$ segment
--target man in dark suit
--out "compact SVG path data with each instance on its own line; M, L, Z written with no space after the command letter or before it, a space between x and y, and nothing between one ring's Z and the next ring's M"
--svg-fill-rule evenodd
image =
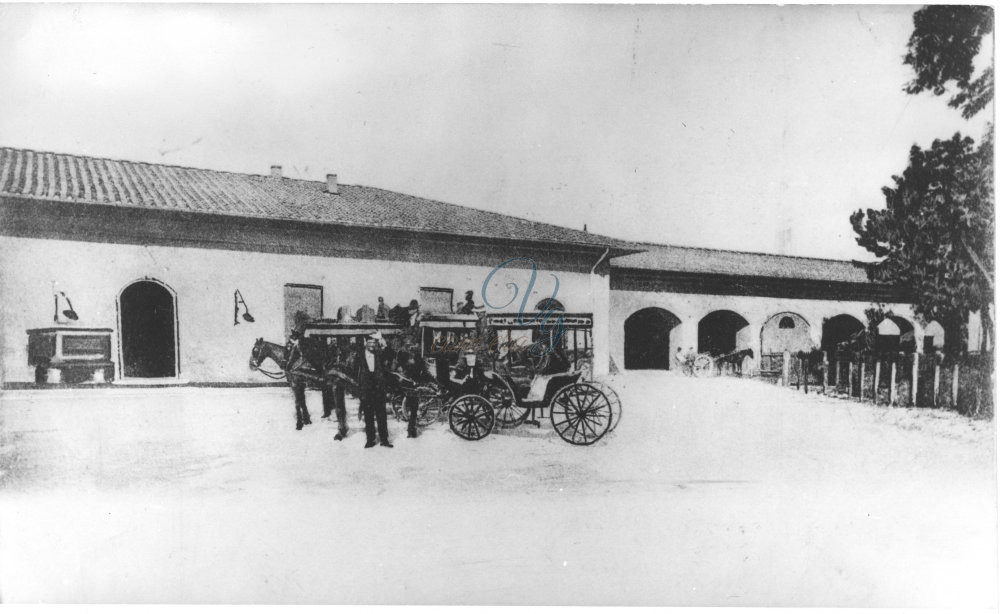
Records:
M382 352L384 344L380 333L376 332L366 338L364 347L359 351L357 376L360 404L364 417L367 440L364 448L370 448L376 446L376 425L379 445L390 448L394 447L389 440L387 423L386 402L386 383L387 373Z
M418 434L418 422L419 398L415 390L423 377L425 366L422 359L413 351L401 351L397 354L398 368L404 377L411 381L404 388L403 406L408 418L407 438L416 438Z

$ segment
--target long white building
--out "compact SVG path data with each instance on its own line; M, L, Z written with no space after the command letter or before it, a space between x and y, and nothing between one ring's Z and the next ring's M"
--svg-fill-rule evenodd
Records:
M593 345L597 375L611 368L671 368L676 347L716 353L751 348L754 364L769 353L829 346L862 326L865 309L879 302L894 314L885 331L917 346L940 343L940 330L918 321L895 289L868 281L862 269L846 262L641 244L369 187L340 184L334 174L324 182L289 179L275 166L269 174L252 175L0 147L0 375L5 386L34 382L26 331L50 328L70 304L80 318L67 326L109 330L115 381L242 383L264 381L246 365L255 338L284 340L294 311L331 319L345 306L406 305L426 286L452 288L457 299L470 289L482 303L485 278L501 263L520 257L493 276L486 297L493 305L512 299L513 285L520 294L504 309L533 308L554 294L566 311L594 313ZM529 289L531 272L525 259L532 259L539 269ZM251 310L254 322L236 316Z

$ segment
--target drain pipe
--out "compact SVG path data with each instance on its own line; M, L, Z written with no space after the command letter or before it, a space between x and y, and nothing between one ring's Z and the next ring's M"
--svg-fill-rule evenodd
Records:
M607 375L608 367L599 363L599 357L596 349L599 344L603 350L608 350L607 345L603 342L607 340L607 334L598 335L598 331L597 320L599 316L603 322L610 317L610 305L601 305L603 313L599 315L595 289L595 278L596 270L608 255L611 247L607 247L604 252L591 269L588 279L589 292L591 301L591 306L593 313L593 327L592 348L594 348L593 369L590 377ZM601 340L597 339L600 335ZM604 333L607 332L605 328Z
M591 270L591 275L595 274L596 269L607 256L610 250L610 247L607 247L604 252L598 260L594 265Z

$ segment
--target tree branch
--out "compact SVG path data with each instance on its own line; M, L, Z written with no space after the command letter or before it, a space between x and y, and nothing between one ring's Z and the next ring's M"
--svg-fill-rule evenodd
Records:
M988 271L980 257L974 251L971 247L969 247L963 238L959 238L959 242L973 261L985 279L991 292L995 292L993 277L989 271Z

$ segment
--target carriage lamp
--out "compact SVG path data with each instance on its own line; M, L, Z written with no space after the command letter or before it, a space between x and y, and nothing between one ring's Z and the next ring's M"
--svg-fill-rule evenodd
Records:
M240 291L237 288L234 293L234 326L239 324L240 307L242 304L243 311L242 318L249 323L253 323L255 320L249 312L249 309Z
M60 323L59 298L61 295L67 307L60 314L68 320L76 321L79 319L78 315L75 311L69 298L63 291L54 292L54 311L53 322Z

